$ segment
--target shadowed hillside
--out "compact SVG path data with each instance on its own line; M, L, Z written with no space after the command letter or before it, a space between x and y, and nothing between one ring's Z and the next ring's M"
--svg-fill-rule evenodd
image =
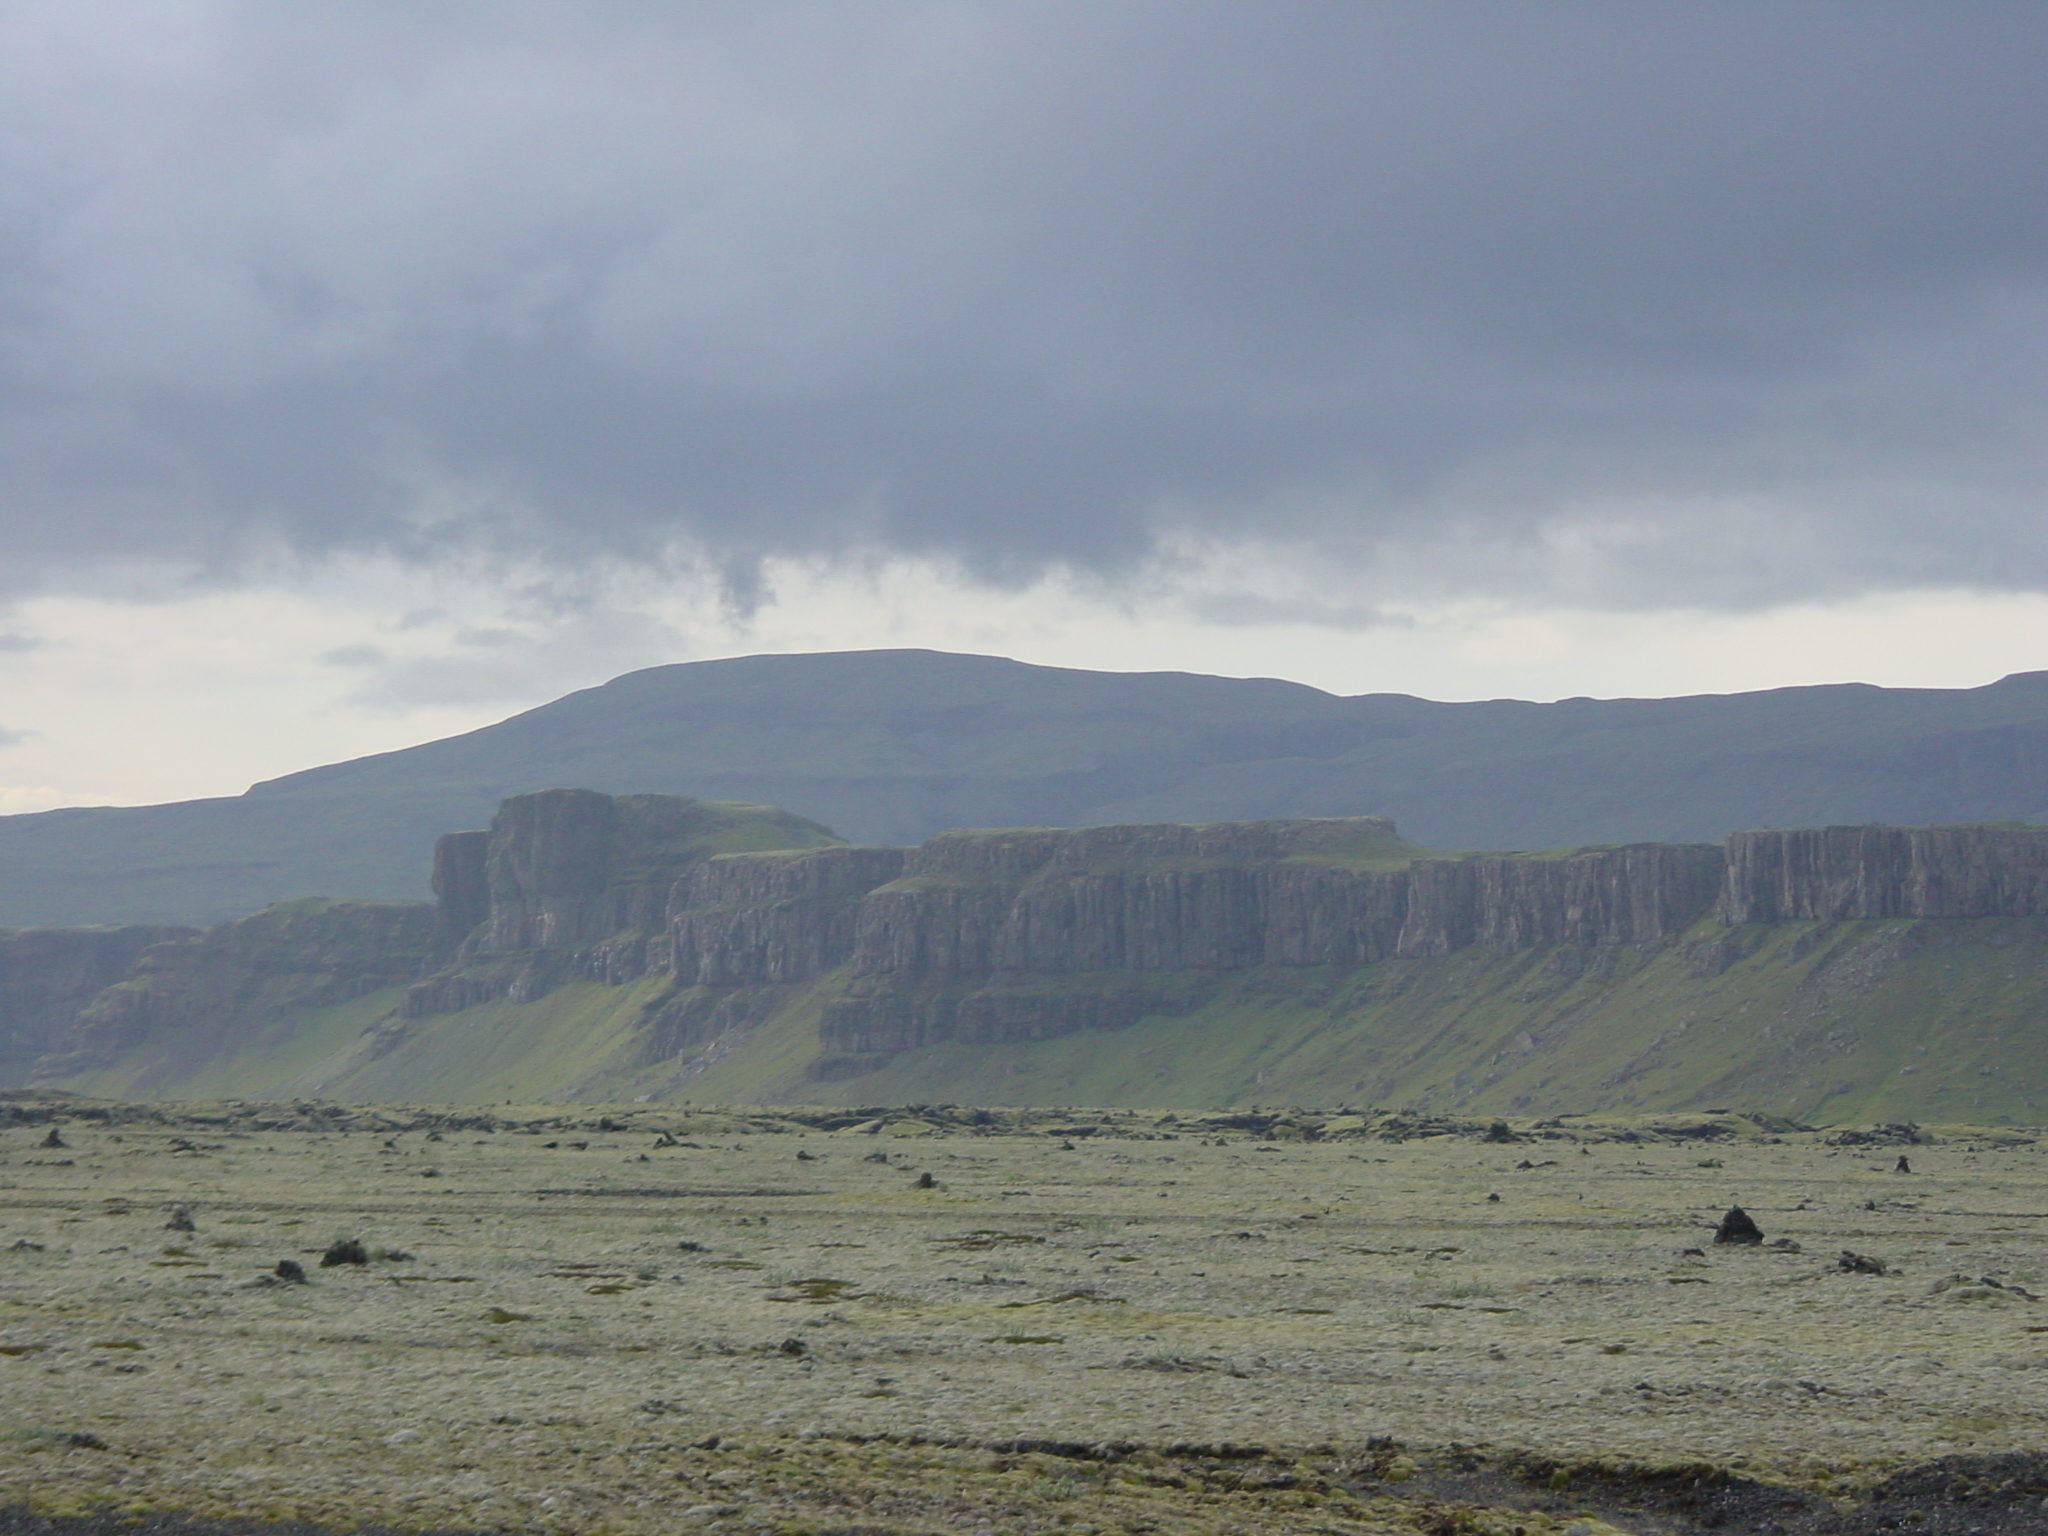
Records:
M482 825L505 796L559 786L777 804L863 843L911 844L950 828L1383 815L1429 847L1548 848L1617 841L1714 841L1742 827L1862 822L1929 823L2048 817L2048 674L2021 674L1976 690L1902 690L1846 685L1661 700L1439 703L1386 693L1346 699L1283 681L1077 671L921 650L706 661L639 671L469 734L268 781L239 797L139 808L65 810L0 819L0 925L214 921L308 894L412 899L427 894L426 845L447 828Z

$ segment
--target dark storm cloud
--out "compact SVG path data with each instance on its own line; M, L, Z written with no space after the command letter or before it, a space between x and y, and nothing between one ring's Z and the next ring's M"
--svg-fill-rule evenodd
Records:
M758 600L757 561L776 554L939 555L995 581L1060 564L1118 574L1174 546L1255 538L1310 568L1451 591L1527 591L1609 603L1747 603L1922 583L2048 586L2040 433L2048 317L2048 95L2037 87L2048 16L2038 5L1262 4L100 5L0 5L0 453L8 559L17 581L76 578L110 562L182 560L230 573L253 549L387 549L426 561L484 547L564 559L690 551L723 567L736 606ZM1217 621L1251 622L1252 597L1222 595ZM1332 622L1370 623L1371 606L1340 602Z

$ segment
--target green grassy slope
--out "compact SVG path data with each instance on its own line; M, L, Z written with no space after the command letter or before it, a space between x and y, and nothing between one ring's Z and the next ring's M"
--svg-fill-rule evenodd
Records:
M1901 1119L2025 1125L2048 1120L2048 919L1866 922L1727 929L1707 921L1678 943L1653 950L1463 951L1445 959L1392 961L1352 971L1274 968L1184 981L1189 1013L1055 1039L984 1045L948 1044L852 1063L872 1070L823 1080L813 1075L821 1010L845 978L767 993L764 1021L666 1062L644 1063L639 1022L660 981L619 988L579 983L531 1004L496 1003L365 1036L377 999L303 1015L282 1032L166 1082L140 1057L52 1085L100 1096L287 1097L304 1094L362 1100L803 1102L853 1104L932 1102L1220 1108L1252 1104L1385 1105L1517 1114L1734 1107L1823 1122ZM1072 977L1028 985L1089 986L1133 978Z
M221 920L297 894L422 897L434 835L484 824L503 796L553 786L779 804L861 842L915 842L946 828L1375 814L1395 817L1406 835L1432 847L1538 848L1639 840L1714 840L1739 827L1877 821L1912 824L2048 816L2036 763L2048 739L2048 674L2023 674L1973 690L1890 690L1851 685L1661 700L1438 703L1397 695L1334 696L1293 683L1171 674L1106 674L918 650L743 658L646 669L465 735L273 780L240 797L152 807L79 809L0 818L0 925Z
M1265 969L1220 980L1208 1002L1185 1017L1147 1019L1126 1030L996 1046L950 1044L901 1054L864 1076L828 1084L768 1084L792 1101L1042 1103L1218 1108L1256 1103L1394 1104L1482 1113L1649 1111L1726 1105L1827 1122L1888 1118L2039 1124L2048 1114L2048 922L1794 924L1747 931L1704 925L1685 943L1659 950L1461 952L1445 959L1392 961L1353 972ZM1747 951L1715 976L1724 948Z
M332 1007L301 1010L269 1021L203 1053L195 1053L187 1037L146 1041L121 1053L110 1065L64 1078L62 1082L90 1085L81 1090L98 1097L129 1101L215 1097L285 1098L312 1091L294 1085L319 1075L314 1069L325 1059L359 1049L366 1032L397 1002L401 989L387 988Z

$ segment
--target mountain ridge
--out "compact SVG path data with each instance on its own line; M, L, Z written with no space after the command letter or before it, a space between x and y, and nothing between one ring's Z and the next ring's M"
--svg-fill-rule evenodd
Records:
M1629 841L1714 841L1750 826L2048 820L2048 673L2017 673L1977 689L1887 689L1853 683L1662 699L1436 702L1399 694L1336 695L1285 680L1216 678L1194 673L1104 673L924 650L743 657L642 669L465 734L265 780L239 796L144 807L76 808L0 818L0 926L213 922L307 895L415 899L428 894L426 849L440 832L485 823L503 798L558 786L781 806L858 842L909 845L954 827L1232 821L1312 816L1389 815L1429 847L1542 848Z

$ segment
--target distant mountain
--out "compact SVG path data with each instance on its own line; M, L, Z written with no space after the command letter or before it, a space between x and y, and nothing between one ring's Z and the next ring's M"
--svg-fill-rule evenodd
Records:
M1343 698L1295 683L1171 673L1105 674L918 650L721 659L641 670L465 735L270 780L237 797L133 808L70 809L0 819L0 925L216 921L299 895L415 898L427 894L426 850L439 832L483 826L505 796L557 786L779 805L860 842L913 843L947 828L1386 815L1419 844L1441 848L1552 848L1637 840L1702 841L1758 825L2048 820L2048 673L2025 673L1972 690L1902 690L1851 684L1657 700L1439 703L1389 693Z

